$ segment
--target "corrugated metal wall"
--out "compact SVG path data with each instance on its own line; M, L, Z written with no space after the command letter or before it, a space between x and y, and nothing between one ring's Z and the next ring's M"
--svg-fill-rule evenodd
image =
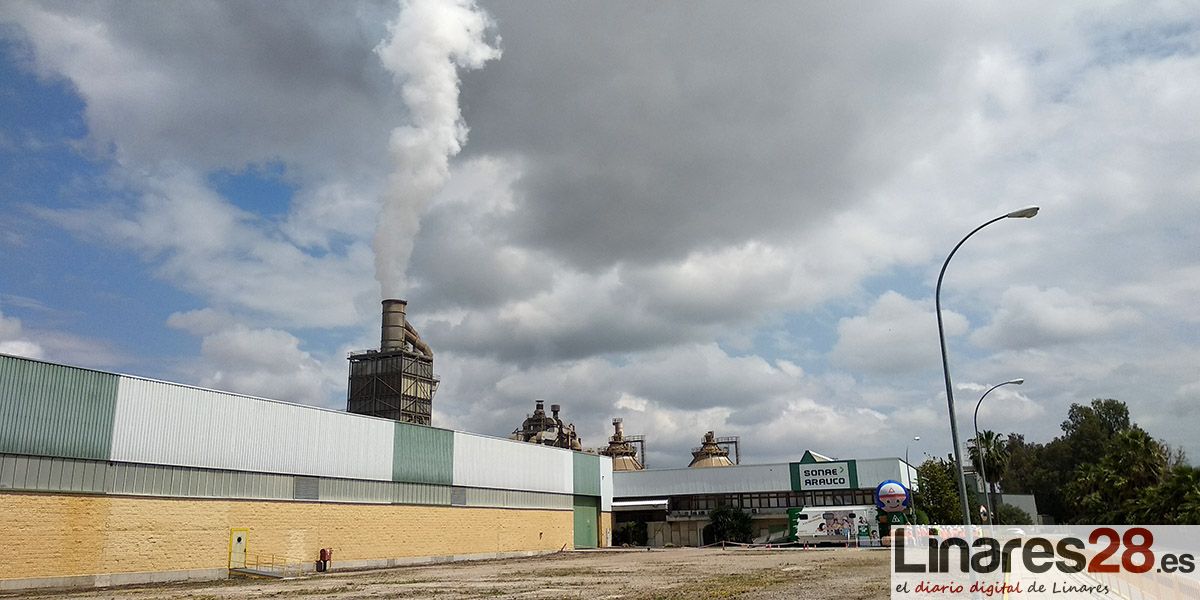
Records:
M8 356L0 354L0 452L6 452L46 456L109 459L115 402L117 395L117 376L109 374Z
M573 509L573 499L571 495L540 492L478 488L462 488L464 495L462 505L473 507L487 507L510 508L568 510Z
M453 484L457 486L538 491L569 494L573 493L574 485L573 452L544 446L481 436L454 431Z
M614 483L612 461L610 457L605 456L600 458L600 474L601 478L600 483L601 510L609 513L612 509L612 502Z
M326 501L363 503L450 505L450 490L448 486L355 480L321 478L319 484L319 500Z
M580 453L573 453L573 480L574 494L581 495L599 496L601 492L601 486L600 477L601 473L599 456Z
M271 474L222 471L209 471L179 467L114 463L109 465L109 473L105 493L125 495L141 495L175 497L237 498L257 499L293 499L293 477Z
M885 458L883 459L876 459L856 460L858 482L860 488L876 488L882 481L890 479L910 485L904 476L903 460L896 458Z
M352 415L137 378L120 377L112 437L112 460L185 466L392 481L393 474L394 423Z
M206 469L201 468L135 464L99 461L0 454L0 490L63 492L171 497L325 501L336 502L449 505L451 486L326 478ZM520 495L506 502L478 505L485 506L541 507L548 502L560 508L563 500L541 498L555 495L524 492L508 492ZM570 508L570 496L560 496L566 499L566 508Z
M659 497L678 495L718 493L791 491L791 477L788 463L761 465L743 465L719 468L690 468L615 472L613 496L618 498Z
M59 458L54 458L2 455L0 459L0 489L104 493L106 484L107 463Z
M78 492L176 496L293 499L302 488L312 499L449 505L452 485L473 488L469 501L479 506L567 509L572 493L602 497L607 508L611 501L611 463L607 458L507 440L399 423L187 386L0 355L0 455L0 488ZM386 486L373 486L370 481L387 482Z
M395 423L392 481L449 485L453 482L454 435L452 431L402 423Z

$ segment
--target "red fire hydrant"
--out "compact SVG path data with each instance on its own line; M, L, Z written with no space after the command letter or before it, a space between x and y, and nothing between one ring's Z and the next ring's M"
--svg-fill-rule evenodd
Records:
M319 552L319 559L316 566L318 572L323 572L328 570L332 554L332 549L328 548L322 548Z

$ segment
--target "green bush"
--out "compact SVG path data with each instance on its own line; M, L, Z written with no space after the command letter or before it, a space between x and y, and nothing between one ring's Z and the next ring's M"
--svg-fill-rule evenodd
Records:
M1003 503L995 508L996 514L996 521L999 524L1012 525L1033 525L1034 521L1033 517L1023 510L1012 505Z
M737 508L722 505L709 513L711 524L705 527L704 532L706 543L725 541L748 543L752 541L753 529L751 515Z

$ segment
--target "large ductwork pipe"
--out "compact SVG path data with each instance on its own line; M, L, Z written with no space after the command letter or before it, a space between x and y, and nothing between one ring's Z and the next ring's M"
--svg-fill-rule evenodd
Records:
M406 328L406 313L407 301L398 299L384 299L382 303L381 351L401 350L405 348Z

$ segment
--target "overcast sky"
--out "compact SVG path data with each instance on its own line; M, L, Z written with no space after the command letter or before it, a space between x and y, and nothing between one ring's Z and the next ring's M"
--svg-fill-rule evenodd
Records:
M976 225L1032 203L1043 208L1037 218L1000 220L964 244L947 271L942 300L961 429L969 433L975 401L992 384L1023 376L1027 383L992 392L980 413L981 427L1047 442L1072 403L1112 397L1126 402L1139 425L1195 458L1200 447L1200 5L1184 2L819 3L815 2L430 2L3 2L0 16L0 351L303 403L344 408L348 350L378 347L381 295L407 297L410 319L433 348L442 383L434 403L434 425L496 435L511 433L539 399L562 404L589 447L604 445L613 416L646 437L651 467L685 466L704 431L741 436L745 462L796 461L806 448L838 457L947 455L951 449L933 299L938 270L950 249Z

